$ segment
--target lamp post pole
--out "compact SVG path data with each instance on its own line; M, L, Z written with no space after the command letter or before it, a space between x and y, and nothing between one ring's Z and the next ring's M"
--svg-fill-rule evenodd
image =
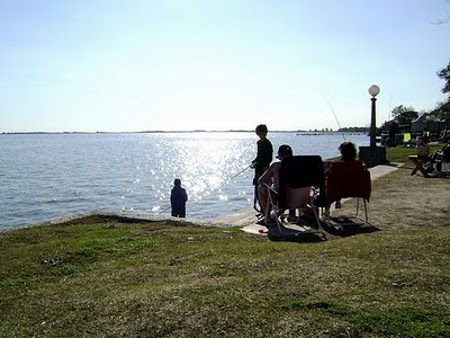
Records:
M376 97L379 93L380 92L380 88L376 85L372 85L369 89L368 91L371 96L372 96L371 101L371 115L370 134L370 147L376 147Z
M377 98L373 97L371 99L371 116L370 135L370 145L371 147L375 147L376 145L376 99Z

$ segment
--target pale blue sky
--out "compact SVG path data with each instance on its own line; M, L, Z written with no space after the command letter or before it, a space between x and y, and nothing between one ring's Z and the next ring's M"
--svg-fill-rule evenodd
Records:
M367 89L373 84L379 84L377 125L389 118L389 110L398 105L413 106L418 111L431 109L446 97L441 93L444 83L435 73L448 64L450 57L450 24L436 25L450 10L450 3L443 0L382 0L374 1L352 0L306 0L302 1L274 0L127 0L75 0L71 1L49 0L0 0L0 132L36 131L118 131L206 129L210 130L253 129L258 123L266 123L270 129L289 130L338 127L329 104L333 107L341 126L368 126L370 122L370 99Z

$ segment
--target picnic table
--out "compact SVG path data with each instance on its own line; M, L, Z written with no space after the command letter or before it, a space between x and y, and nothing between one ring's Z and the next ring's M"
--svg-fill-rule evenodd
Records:
M410 160L416 165L411 173L412 176L416 174L417 171L420 171L423 175L425 177L429 176L428 175L427 169L423 166L424 162L430 157L426 156L411 155L407 157Z

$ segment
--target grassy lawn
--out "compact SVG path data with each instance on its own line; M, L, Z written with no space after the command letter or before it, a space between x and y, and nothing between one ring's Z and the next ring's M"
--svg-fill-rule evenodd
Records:
M415 155L416 153L416 149L412 147L405 147L399 146L395 148L387 148L387 157L388 161L393 162L398 162L403 163L408 162L407 156L411 155ZM441 144L431 144L430 147L430 151L431 153L442 148L444 144L440 143Z
M381 231L317 243L272 242L266 238L245 233L237 228L213 228L167 221L163 222L121 223L117 218L109 216L90 216L58 225L46 225L0 233L0 337L450 337L450 227L445 226L419 230ZM400 148L389 149L388 158L392 161L403 162L412 149Z

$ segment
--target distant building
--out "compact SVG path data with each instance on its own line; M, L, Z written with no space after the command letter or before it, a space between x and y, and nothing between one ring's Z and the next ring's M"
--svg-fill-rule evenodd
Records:
M419 133L424 130L428 130L432 133L439 133L445 129L449 129L450 125L450 118L449 114L445 114L441 115L445 118L441 118L437 115L430 113L425 113L420 116L412 122L411 129L411 133Z

